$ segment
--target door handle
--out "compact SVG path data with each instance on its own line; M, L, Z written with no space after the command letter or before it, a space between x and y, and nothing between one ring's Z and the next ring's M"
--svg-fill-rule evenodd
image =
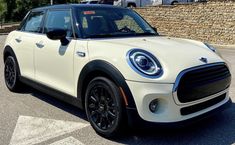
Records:
M85 57L86 56L85 52L83 52L77 51L76 54L81 57Z
M22 41L21 38L16 38L16 40L15 38L16 42L20 43Z
M36 43L36 46L40 48L43 48L44 46L45 45L41 42L37 42L39 43Z

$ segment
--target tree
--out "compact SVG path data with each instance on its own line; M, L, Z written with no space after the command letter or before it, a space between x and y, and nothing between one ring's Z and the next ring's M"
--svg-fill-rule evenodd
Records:
M28 10L32 9L32 1L30 0L16 0L16 7L13 11L13 15L12 18L14 21L18 21L22 20L22 19L26 14Z
M49 5L50 3L49 1L51 0L16 0L16 8L15 8L13 13L14 13L13 17L12 17L14 21L21 21L30 9L31 9L41 6Z
M0 0L0 20L2 23L4 19L3 16L4 18L4 14L6 11L6 3L2 0Z
M0 0L0 18L4 19L6 21L21 21L29 10L33 8L34 8L42 6L50 5L50 0ZM54 2L54 4L74 3L77 3L81 0L53 0Z
M12 19L14 8L15 10L16 6L15 0L3 0L6 4L7 12L6 10L5 16L4 16L6 21L10 21Z

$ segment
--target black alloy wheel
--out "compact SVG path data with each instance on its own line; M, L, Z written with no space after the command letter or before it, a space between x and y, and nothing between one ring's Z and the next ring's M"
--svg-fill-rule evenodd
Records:
M6 60L5 61L4 73L5 83L8 89L11 91L15 92L19 90L19 82L18 69L17 67L15 58L11 56L8 56Z
M85 107L87 115L87 116L92 126L98 134L99 134L106 137L111 137L117 135L121 129L124 121L123 112L123 105L119 89L118 88L113 82L106 78L102 77L98 77L94 79L89 83L86 93L85 103Z

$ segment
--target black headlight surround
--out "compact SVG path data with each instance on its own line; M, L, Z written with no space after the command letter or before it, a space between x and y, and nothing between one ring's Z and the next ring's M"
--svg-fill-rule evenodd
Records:
M161 65L157 58L153 55L147 51L146 51L142 49L137 48L133 49L130 49L132 50L128 51L126 58L127 58L127 61L130 67L136 72L142 76L147 78L151 78L152 79L161 77L163 73L163 70ZM143 54L147 57L152 61L153 61L153 62L155 66L157 70L158 69L159 70L155 73L151 74L146 73L138 67L134 59L134 56L133 55L137 53Z

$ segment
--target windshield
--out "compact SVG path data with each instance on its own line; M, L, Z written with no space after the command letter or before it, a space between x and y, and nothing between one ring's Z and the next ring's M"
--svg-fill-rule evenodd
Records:
M149 24L145 21L135 12L129 9L111 8L102 8L92 7L88 8L78 9L78 19L79 25L82 35L83 38L96 38L113 37L144 36L153 36L157 35L157 34Z

